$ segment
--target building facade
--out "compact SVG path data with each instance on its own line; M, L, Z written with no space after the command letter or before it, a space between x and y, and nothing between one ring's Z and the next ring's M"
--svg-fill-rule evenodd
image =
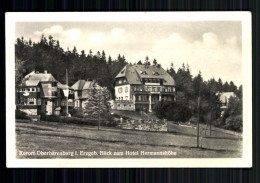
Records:
M74 90L70 87L67 85L63 84L59 82L57 83L58 91L58 104L59 108L58 109L57 107L55 111L56 115L63 114L61 115L66 115L67 111L70 115L71 114L74 107ZM67 105L68 107L68 112L67 109Z
M98 89L102 89L101 88L95 80L91 81L82 80L78 80L71 88L73 89L74 93L74 107L83 108L86 106L88 95L89 97L89 90L94 88Z
M223 116L224 112L227 108L228 106L229 100L231 97L235 97L235 98L237 97L235 93L233 92L218 92L215 94L219 96L220 107L221 113L221 117Z
M153 107L157 102L162 100L167 101L175 101L175 81L162 67L158 65L154 66L148 65L126 65L118 74L115 79L115 96L114 109L121 110L139 110L152 112Z
M43 114L50 115L54 114L54 110L58 105L58 99L57 95L58 93L57 82L55 78L51 74L46 71L43 73L41 73L33 71L24 77L21 83L21 84L16 87L16 105L17 109L27 113L29 115L36 115Z

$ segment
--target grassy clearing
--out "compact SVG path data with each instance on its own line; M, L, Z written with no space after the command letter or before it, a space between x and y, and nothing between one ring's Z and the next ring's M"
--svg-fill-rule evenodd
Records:
M169 124L169 132L148 132L125 130L103 127L98 131L96 126L87 126L76 124L70 124L50 122L32 122L21 120L16 120L16 136L17 158L200 158L241 157L242 142L240 138L233 135L229 136L224 136L219 134L219 138L201 138L202 148L196 148L196 137L194 134L194 129L180 126L173 124ZM51 156L29 155L19 155L20 151L28 152L47 151L57 151L74 152L74 156L67 155L63 156L55 155ZM157 151L171 151L176 153L176 155L161 155L157 156L151 155L141 155L141 151L152 152ZM123 155L117 155L113 156L107 155L100 155L100 151L123 152ZM89 152L96 151L98 155L89 156L87 155L75 155L75 152L80 153L80 151ZM134 151L139 153L136 155L126 155L125 151ZM218 134L220 132L214 131Z

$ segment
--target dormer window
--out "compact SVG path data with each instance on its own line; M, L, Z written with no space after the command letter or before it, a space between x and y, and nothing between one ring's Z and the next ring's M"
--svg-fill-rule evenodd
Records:
M147 75L147 72L145 71L140 71L140 74Z
M125 70L125 69L121 71L121 74L123 74Z
M153 75L159 75L159 73L155 71L153 71Z

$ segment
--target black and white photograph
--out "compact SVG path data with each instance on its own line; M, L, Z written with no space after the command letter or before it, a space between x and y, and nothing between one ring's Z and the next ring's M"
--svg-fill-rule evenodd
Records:
M133 13L119 12L95 12L90 13L6 13L6 21L6 101L7 167L14 167L252 167L252 94L251 16L249 12L138 12Z

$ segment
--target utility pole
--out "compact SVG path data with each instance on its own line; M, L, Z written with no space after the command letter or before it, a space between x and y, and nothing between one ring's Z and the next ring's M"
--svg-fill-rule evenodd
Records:
M210 91L210 109L211 107L210 116L210 137L211 135L211 131L212 117L212 106L213 108L212 96L211 89Z
M211 137L211 132L212 120L212 105L211 107L211 113L210 126L210 135Z
M198 116L197 129L197 148L199 148L199 128L200 114L200 92L199 90L198 103Z
M101 105L100 106L101 101L100 100L101 96L100 98L101 89L100 87L99 92L99 103L98 116L98 131L100 128L100 107Z
M66 83L67 87L66 85L68 92L67 90L68 94L67 92L66 103L66 116L68 116L68 98L69 94L68 81L68 72L66 68Z

